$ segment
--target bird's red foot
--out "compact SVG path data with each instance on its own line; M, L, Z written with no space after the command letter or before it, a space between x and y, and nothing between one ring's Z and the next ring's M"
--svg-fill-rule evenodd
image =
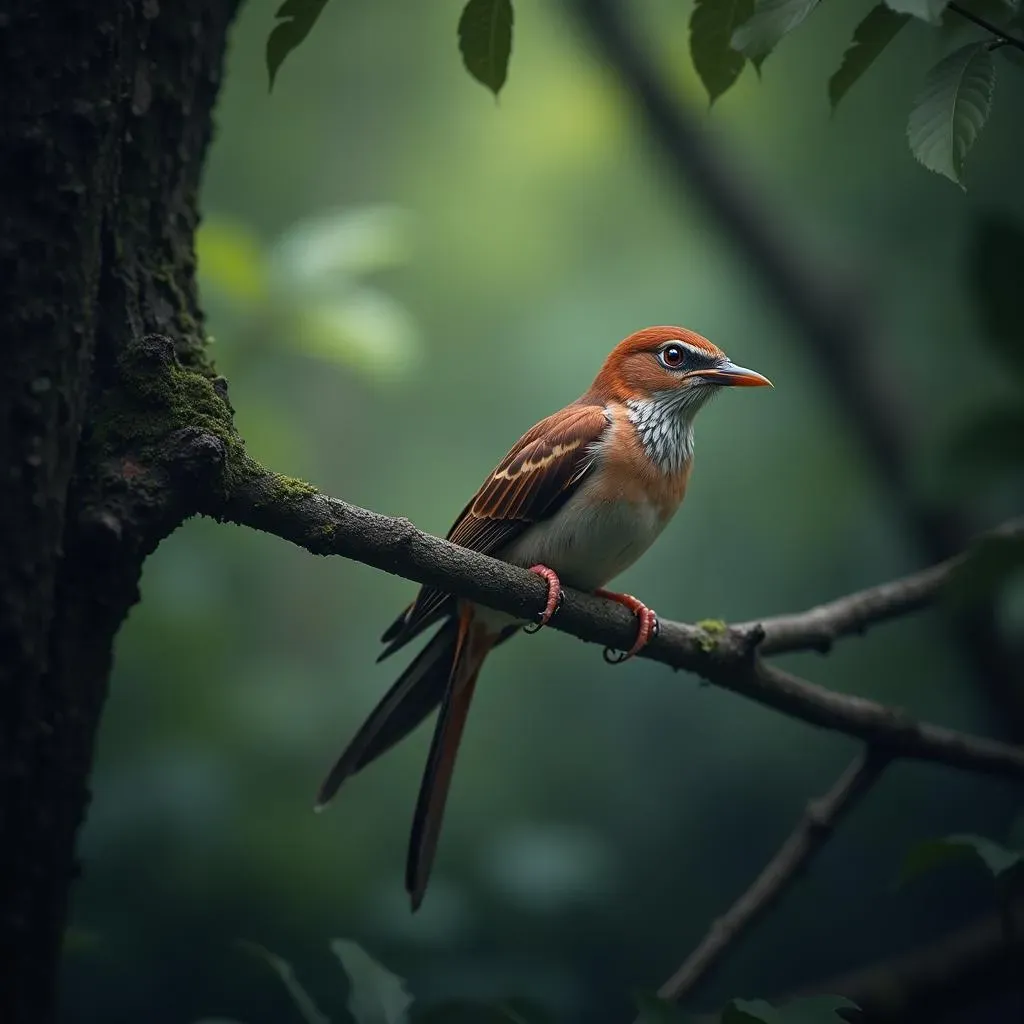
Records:
M633 595L598 589L596 595L623 605L633 613L639 620L638 632L632 646L628 652L617 651L611 648L604 648L603 657L610 664L619 664L632 657L637 653L652 639L657 636L659 627L656 614Z
M548 623L561 606L564 597L559 578L555 571L544 565L540 564L531 567L529 571L540 576L548 583L548 595L544 609L539 613L535 622L528 626L524 627L524 631L533 634Z

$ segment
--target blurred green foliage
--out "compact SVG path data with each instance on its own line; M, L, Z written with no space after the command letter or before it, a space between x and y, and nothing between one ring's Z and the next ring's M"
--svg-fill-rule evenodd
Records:
M1024 861L1024 852L1010 849L987 838L971 835L952 835L939 839L928 840L918 844L906 855L901 874L901 882L907 882L938 866L964 859L975 859L987 869L993 877L997 878L1019 867Z
M608 669L596 649L552 632L515 641L488 663L466 735L429 896L412 918L401 885L406 836L428 738L424 729L358 778L324 816L311 813L317 782L397 671L375 663L378 635L412 593L411 585L358 564L312 557L272 538L200 520L186 525L148 560L139 604L122 634L98 751L71 936L65 960L63 1020L173 1024L213 1015L258 1024L298 1020L286 990L235 942L245 935L295 965L331 1020L344 1017L328 936L353 935L406 978L417 1002L532 999L560 1022L617 1023L633 1012L628 992L656 988L761 867L814 793L826 790L852 745L645 661ZM443 534L469 494L525 428L585 390L609 348L641 325L683 322L775 381L771 394L726 395L700 416L693 484L678 520L621 583L671 619L742 620L810 605L920 566L919 557L811 358L699 208L677 199L619 92L557 10L536 4L516 24L514 67L499 106L465 77L454 42L462 4L330 3L268 97L264 47L277 2L251 0L234 33L204 194L199 273L214 351L253 457L343 497ZM967 198L904 158L905 110L947 41L927 28L899 33L832 120L824 88L869 6L828 4L782 42L762 82L748 68L715 104L710 125L801 250L854 283L870 304L878 344L860 355L891 387L927 500L967 506L988 523L1021 509L1020 472L968 475L950 460L950 442L991 409L1019 407L1020 376L986 341L998 331L975 299L972 255L979 218L1022 222L1018 122L1011 103L994 106ZM930 874L891 897L892 874L914 842L944 834L1002 835L1019 798L998 784L930 766L901 764L843 828L794 893L736 951L701 998L711 1007L740 992L773 994L894 952L964 920L990 899L985 877L965 870L955 886ZM885 701L950 725L1000 736L1004 728L933 612L875 630L831 653L783 659L824 686ZM637 11L683 101L707 102L688 53L690 8L656 0ZM1009 638L1024 637L1024 593L1018 572L1000 594L999 619Z

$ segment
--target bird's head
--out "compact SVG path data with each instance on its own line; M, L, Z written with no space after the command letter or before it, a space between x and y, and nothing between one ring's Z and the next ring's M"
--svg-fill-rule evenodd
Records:
M733 364L722 350L700 335L680 327L658 326L636 332L619 343L607 358L594 383L593 390L619 402L654 401L663 402L688 419L711 397L723 387L740 386L773 386L762 374Z
M620 342L607 358L588 393L590 397L603 402L616 402L625 405L651 460L667 471L676 471L692 457L692 422L699 409L724 387L747 386L773 386L762 374L733 364L721 349L696 333L679 327L659 326L638 331Z

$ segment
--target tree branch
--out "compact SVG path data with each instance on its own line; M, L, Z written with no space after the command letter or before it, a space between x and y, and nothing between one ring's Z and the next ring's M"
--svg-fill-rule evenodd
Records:
M739 625L737 629L748 629L759 625L766 635L759 647L760 654L764 655L811 649L826 653L836 640L851 634L863 634L869 626L926 608L963 564L968 554L962 553L934 566L894 581L862 590L794 615L782 615ZM986 534L991 537L1024 536L1024 519L1014 519Z
M949 10L955 13L960 17L970 22L991 34L998 43L1011 46L1024 52L1024 41L1011 36L984 18L968 10L957 3L952 2L947 5Z
M326 496L310 485L268 472L249 461L227 474L228 491L222 495L207 494L201 511L213 517L268 532L322 555L342 555L528 620L544 605L546 585L534 574L421 532L409 520L386 517ZM699 675L711 683L809 723L854 736L892 755L936 762L988 774L1024 779L1024 749L915 720L901 711L863 698L835 693L763 662L757 651L765 632L758 624L731 627L710 622L695 626L663 620L659 634L640 655ZM565 602L551 626L584 640L626 650L636 631L635 619L620 605L568 589ZM194 441L206 451L223 442L197 433ZM788 616L790 636L799 622Z
M992 913L963 928L927 945L878 963L821 981L794 994L798 996L825 993L843 995L859 1006L861 1012L849 1015L851 1020L868 1024L912 1024L924 1020L937 1023L977 1000L979 993L994 996L1022 985L1020 945L1008 942L1000 914ZM1009 908L1018 929L1024 928L1024 901L1018 900Z
M793 883L810 860L827 841L838 823L870 789L883 773L889 759L885 753L866 748L849 766L825 796L809 802L797 826L747 890L722 917L714 922L705 937L679 968L659 989L658 995L665 1000L680 1001L705 982L722 957L777 900Z

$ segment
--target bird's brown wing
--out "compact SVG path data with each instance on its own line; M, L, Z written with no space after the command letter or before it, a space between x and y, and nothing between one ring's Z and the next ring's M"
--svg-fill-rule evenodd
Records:
M594 466L596 443L611 423L602 406L573 404L539 422L517 442L463 510L446 537L453 543L494 556L532 524L554 515ZM425 585L416 598L381 638L388 645L378 660L387 657L425 629L454 610L454 599L443 590Z

